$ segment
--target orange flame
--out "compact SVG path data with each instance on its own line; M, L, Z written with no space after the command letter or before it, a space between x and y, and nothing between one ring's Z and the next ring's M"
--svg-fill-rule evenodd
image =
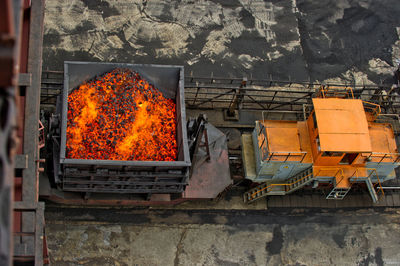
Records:
M79 159L118 160L163 161L175 161L177 156L176 129L176 112L174 100L165 98L153 85L142 79L139 74L130 70L117 68L111 72L105 74L91 81L84 83L70 93L68 97L68 112L66 149L68 158Z

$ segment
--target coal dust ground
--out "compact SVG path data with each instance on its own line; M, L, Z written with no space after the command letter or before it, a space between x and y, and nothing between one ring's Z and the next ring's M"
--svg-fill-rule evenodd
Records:
M355 0L322 0L318 1L306 0L276 0L272 1L252 0L219 1L215 0L195 1L172 1L168 0L144 1L109 0L101 1L74 1L46 0L43 63L44 69L62 70L64 60L165 64L185 65L185 74L223 76L236 77L271 78L287 80L324 80L338 77L348 81L367 82L377 82L389 80L397 59L400 58L400 22L399 18L400 6L397 0L376 1L372 0L359 1Z

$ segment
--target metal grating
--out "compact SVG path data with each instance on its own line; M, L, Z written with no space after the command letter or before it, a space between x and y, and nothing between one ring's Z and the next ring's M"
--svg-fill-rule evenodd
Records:
M326 199L330 199L341 200L345 197L350 190L352 188L333 188L326 198Z

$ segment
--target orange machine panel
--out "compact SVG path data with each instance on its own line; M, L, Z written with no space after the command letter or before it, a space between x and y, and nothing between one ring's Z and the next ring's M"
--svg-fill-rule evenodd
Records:
M371 142L373 152L384 153L398 153L394 134L390 124L378 123L370 123L370 129L369 131Z
M313 163L312 149L311 148L310 138L306 121L298 121L297 124L298 129L300 138L300 147L303 152L307 152L307 153L303 161L303 163Z
M394 134L392 128L390 124L380 123L370 123L369 126L371 143L373 152L374 152L370 158L372 162L394 162L398 160L398 151Z
M296 121L277 121L269 120L263 122L266 129L266 133L268 141L268 147L270 152L301 152L299 137L299 134Z
M321 151L340 152L348 152L352 153L357 152L369 152L372 150L367 121L362 101L358 99L317 98L314 98L313 101L316 118L317 120Z
M308 152L302 150L300 142L300 136L297 125L298 123L295 121L284 121L266 120L261 123L264 125L265 129L268 146L268 150L269 154L268 160L275 161L303 161Z

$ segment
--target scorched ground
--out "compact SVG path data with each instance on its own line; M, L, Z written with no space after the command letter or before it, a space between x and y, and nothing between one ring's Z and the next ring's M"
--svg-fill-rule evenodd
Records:
M176 129L176 110L174 101L163 96L161 92L148 82L141 78L139 74L128 69L118 68L84 83L70 93L68 97L68 111L67 134L67 158L76 159L121 160L156 161L175 161L177 156Z

